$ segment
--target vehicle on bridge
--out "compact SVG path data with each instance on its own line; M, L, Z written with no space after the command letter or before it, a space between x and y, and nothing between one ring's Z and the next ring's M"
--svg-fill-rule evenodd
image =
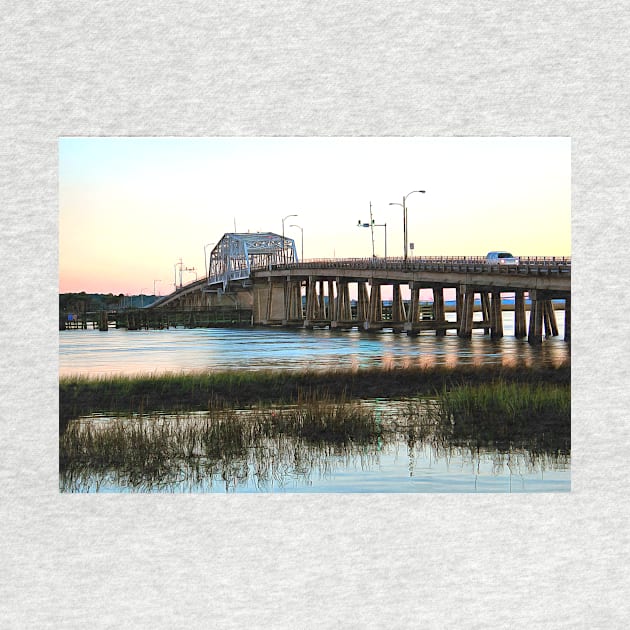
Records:
M496 265L496 264L503 265L519 265L519 258L514 256L510 253L505 251L492 251L487 253L486 260L487 264Z

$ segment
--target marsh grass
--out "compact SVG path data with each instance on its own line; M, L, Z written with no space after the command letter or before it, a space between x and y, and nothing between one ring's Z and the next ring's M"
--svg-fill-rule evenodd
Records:
M568 384L570 380L570 367L565 365L549 368L468 366L452 368L444 366L426 368L372 368L359 370L297 371L272 370L208 372L91 378L82 376L62 377L59 384L60 400L60 433L64 431L70 419L96 412L103 413L216 409L223 407L232 408L261 402L290 404L305 398L349 398L360 399L381 397L396 398L432 394L445 388L499 381L507 383L529 383Z
M530 449L568 453L570 449L571 415L570 386L544 383L508 383L496 381L484 384L463 385L449 389L444 388L439 395L433 412L439 423L442 433L449 442L458 443L492 445L503 449L516 445L525 445Z
M286 408L260 406L245 410L215 410L207 414L166 416L156 415L117 418L101 421L86 419L71 421L60 439L60 471L65 487L72 487L73 481L88 476L110 476L114 473L132 487L161 485L180 478L218 476L226 481L247 479L253 468L259 483L275 479L278 484L288 471L293 475L306 475L332 452L342 453L351 444L368 445L381 435L381 428L375 419L374 413L346 400L302 400L299 404Z
M71 421L60 439L60 477L62 490L82 491L86 486L104 484L151 491L188 484L193 488L202 486L212 479L220 479L229 490L254 478L259 488L282 486L292 479L308 479L315 469L324 475L340 463L359 461L362 467L373 465L382 450L393 444L406 444L410 459L418 448L431 448L438 456L450 457L456 450L469 452L471 460L486 449L493 450L498 468L520 457L529 461L528 466L553 465L553 459L568 458L570 451L570 410L568 385L516 384L495 383L446 388L435 398L415 397L400 401L361 402L344 396L322 396L302 392L292 404L258 404L239 409L221 403L204 412L171 414L149 413L105 419L87 418Z

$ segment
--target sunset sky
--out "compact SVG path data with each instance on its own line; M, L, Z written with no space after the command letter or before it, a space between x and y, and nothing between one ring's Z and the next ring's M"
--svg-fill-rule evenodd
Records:
M146 294L166 294L173 290L175 267L181 257L185 267L194 268L199 278L205 275L204 245L208 252L225 232L269 231L282 233L282 218L297 213L285 221L285 235L295 239L298 255L302 246L302 227L304 258L367 257L372 255L370 230L357 227L358 220L369 221L370 201L376 224L387 223L388 256L403 255L402 208L388 203L401 203L403 195L420 188L427 192L408 197L409 241L415 243L414 255L485 255L489 250L506 249L517 255L571 255L571 147L569 138L283 138L60 138L59 142L59 292ZM384 255L384 228L375 229L376 255ZM186 272L184 282L195 280L195 272Z

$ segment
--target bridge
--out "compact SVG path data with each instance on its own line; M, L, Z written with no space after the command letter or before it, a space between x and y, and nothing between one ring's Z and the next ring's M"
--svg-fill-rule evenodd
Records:
M544 338L558 335L554 303L563 302L565 339L570 340L571 292L571 259L567 257L521 257L518 265L487 264L485 257L350 258L299 261L293 239L269 232L256 234L226 233L209 255L207 277L177 288L174 292L155 301L149 308L197 312L224 309L251 312L251 324L264 326L321 327L372 331L386 328L413 335L429 330L440 336L453 329L460 337L470 338L474 328L481 328L495 339L503 336L503 293L514 294L514 335L536 345ZM455 321L447 320L444 292L447 288L455 291ZM420 302L420 289L431 290L432 300ZM384 287L392 296L386 305L383 296ZM409 291L409 299L403 299L403 287Z

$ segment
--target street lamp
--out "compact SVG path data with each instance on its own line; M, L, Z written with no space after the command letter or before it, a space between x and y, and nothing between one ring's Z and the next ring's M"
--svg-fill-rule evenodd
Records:
M407 212L406 201L407 197L414 193L426 193L426 190L414 190L404 196L402 204L392 202L388 205L400 205L403 209L403 221L404 243L404 260L406 261L408 257L408 244L407 221Z
M161 280L157 279L153 281L153 287L154 289L153 294L155 297L156 293L156 284L157 282L161 282Z
M141 308L143 308L143 303L144 291L148 288L141 288L140 296L141 302Z
M291 214L286 216L282 219L282 251L283 261L286 265L286 255L285 240L284 223L287 218L299 216L296 214Z
M177 268L179 265L180 271L180 289L182 285L182 267L183 265L182 260L180 257L179 262L174 263L174 289L176 292L177 288Z
M367 228L380 227L384 227L384 259L387 263L387 223L381 224L376 224L373 219L370 223L363 223L359 219L357 226ZM373 257L375 257L374 248L374 242L372 238Z
M304 241L303 234L303 229L301 226L297 225L291 225L288 227L292 227L299 228L301 231L301 256L300 260L302 261L304 260L303 249L303 239Z

